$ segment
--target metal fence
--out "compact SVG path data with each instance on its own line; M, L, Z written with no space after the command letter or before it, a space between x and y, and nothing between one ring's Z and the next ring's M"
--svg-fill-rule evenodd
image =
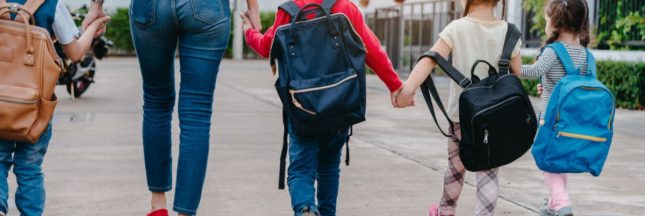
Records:
M417 58L424 52L430 49L438 37L439 32L451 21L459 15L455 11L455 4L453 0L432 0L430 1L407 3L392 7L376 9L373 13L366 14L366 22L381 41L391 59L396 70L400 72L407 72L411 71Z

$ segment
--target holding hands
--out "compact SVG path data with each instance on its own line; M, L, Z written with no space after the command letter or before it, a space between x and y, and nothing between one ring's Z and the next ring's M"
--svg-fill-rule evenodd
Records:
M94 22L97 26L90 27L93 29L89 29L89 31L94 32L94 38L97 38L104 34L106 30L106 24L109 19L104 18L107 16L103 8L102 1L92 1L88 12L85 18L82 23L82 28L84 31L88 31L88 29Z
M242 25L243 32L245 32L249 29L254 29L258 31L261 31L262 27L259 16L259 11L256 9L250 9L244 13L240 13L240 17L241 17L243 22Z
M406 83L402 88L392 93L392 102L394 107L397 108L406 108L411 106L415 106L416 102L414 98L415 94L416 88L412 86L408 83Z

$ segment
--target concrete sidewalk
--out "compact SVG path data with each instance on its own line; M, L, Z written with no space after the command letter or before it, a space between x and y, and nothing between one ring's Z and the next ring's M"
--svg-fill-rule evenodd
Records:
M48 197L46 215L145 215L149 208L140 132L142 113L141 80L135 58L113 58L98 63L97 82L83 98L72 101L61 86L57 91L60 99L54 123L54 135L46 159L45 170ZM280 216L291 215L288 192L277 190L278 165L282 135L281 108L272 85L273 79L266 61L248 61L240 62L227 60L222 64L217 85L209 165L199 215L245 215ZM338 211L339 216L379 215L406 216L425 215L427 205L440 199L444 169L446 165L446 139L439 134L420 97L416 108L395 111L390 106L388 92L376 77L368 77L368 121L357 126L351 142L352 166L343 166ZM645 138L642 130L645 113L620 110L616 119L617 132L613 148L603 174L599 179L583 174L571 176L571 196L574 202L574 209L578 215L638 215L645 211L645 192L643 188L645 163L642 159L645 149L640 145ZM541 175L528 154L518 162L503 168L500 175L501 194L496 215L533 215L547 191L541 184ZM472 181L474 174L469 173L458 211L460 215L472 215L476 198ZM175 158L177 153L178 128L176 117L174 122ZM18 215L16 208L12 207L9 215ZM11 176L11 188L15 190L15 179ZM172 194L169 194L169 207L172 207Z

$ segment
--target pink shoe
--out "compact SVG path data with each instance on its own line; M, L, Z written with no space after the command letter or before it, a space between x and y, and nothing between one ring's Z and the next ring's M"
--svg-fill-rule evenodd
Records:
M433 204L429 207L428 216L439 216L439 205L437 204Z

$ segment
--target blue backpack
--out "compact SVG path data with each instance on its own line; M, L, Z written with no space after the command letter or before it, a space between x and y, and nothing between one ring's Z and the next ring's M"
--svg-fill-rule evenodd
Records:
M588 172L595 176L599 176L607 157L613 134L613 124L615 108L614 98L609 89L596 79L596 66L594 56L587 49L587 72L582 76L580 69L575 67L566 49L561 43L557 42L547 46L555 50L567 73L555 86L546 109L545 122L539 129L532 149L532 153L539 168L544 171L556 173L581 173Z
M275 87L283 105L283 121L285 128L280 165L279 189L283 189L285 172L287 147L287 129L303 136L317 135L347 128L365 120L366 95L365 78L365 69L366 51L363 42L352 26L346 15L340 13L331 14L331 8L337 0L324 0L321 5L311 4L305 6L301 9L292 1L287 1L279 7L291 16L291 24L284 25L277 28L271 51L270 63L279 69ZM349 164L349 149L346 145L346 164ZM317 15L316 18L305 20L309 15Z

